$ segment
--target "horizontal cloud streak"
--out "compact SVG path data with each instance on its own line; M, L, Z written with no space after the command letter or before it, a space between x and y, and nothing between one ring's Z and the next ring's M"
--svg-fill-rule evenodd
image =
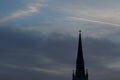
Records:
M106 22L94 20L84 18L74 17L68 17L68 19L78 21L85 21L95 23L108 25L116 27L120 27L120 24L117 24Z
M0 64L0 66L14 69L18 69L22 70L31 71L40 72L51 75L57 75L61 76L68 75L71 71L73 68L67 67L63 66L65 67L59 66L58 66L55 68L56 67L47 69L38 67L22 66L10 64Z

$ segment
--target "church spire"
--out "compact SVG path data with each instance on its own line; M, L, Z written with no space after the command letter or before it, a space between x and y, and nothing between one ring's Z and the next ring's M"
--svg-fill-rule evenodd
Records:
M88 72L85 72L84 60L83 55L82 45L81 34L81 30L79 31L79 35L78 48L77 56L76 63L76 69L74 74L73 72L74 76L73 74L73 80L88 80Z
M78 49L77 55L76 66L76 76L85 76L84 62L83 54L82 45L81 35L81 31L79 31L79 36Z

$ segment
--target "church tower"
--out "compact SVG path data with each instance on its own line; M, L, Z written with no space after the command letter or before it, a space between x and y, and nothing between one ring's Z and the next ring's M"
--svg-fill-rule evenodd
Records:
M73 70L72 80L88 80L88 70L85 70L84 60L83 56L82 45L81 35L81 31L79 31L79 36L78 49L76 63L76 70L75 71Z

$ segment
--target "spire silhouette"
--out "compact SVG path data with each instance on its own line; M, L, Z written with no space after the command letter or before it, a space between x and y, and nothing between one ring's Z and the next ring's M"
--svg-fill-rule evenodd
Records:
M88 73L87 69L85 73L85 69L84 62L83 53L82 44L81 33L81 29L79 32L78 48L77 56L76 63L76 69L74 73L73 71L73 80L88 80Z

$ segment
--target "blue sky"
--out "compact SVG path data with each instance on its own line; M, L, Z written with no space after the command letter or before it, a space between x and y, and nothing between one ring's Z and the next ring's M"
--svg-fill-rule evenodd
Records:
M120 32L120 1L118 0L18 0L0 0L0 80L10 80L8 79L16 80L22 80L26 79L33 80L62 80L71 79L72 70L74 69L77 50L78 31L81 29L82 30L83 46L84 52L85 62L90 74L90 80L119 80L120 66L120 57L119 59L120 53L120 36L119 38Z

